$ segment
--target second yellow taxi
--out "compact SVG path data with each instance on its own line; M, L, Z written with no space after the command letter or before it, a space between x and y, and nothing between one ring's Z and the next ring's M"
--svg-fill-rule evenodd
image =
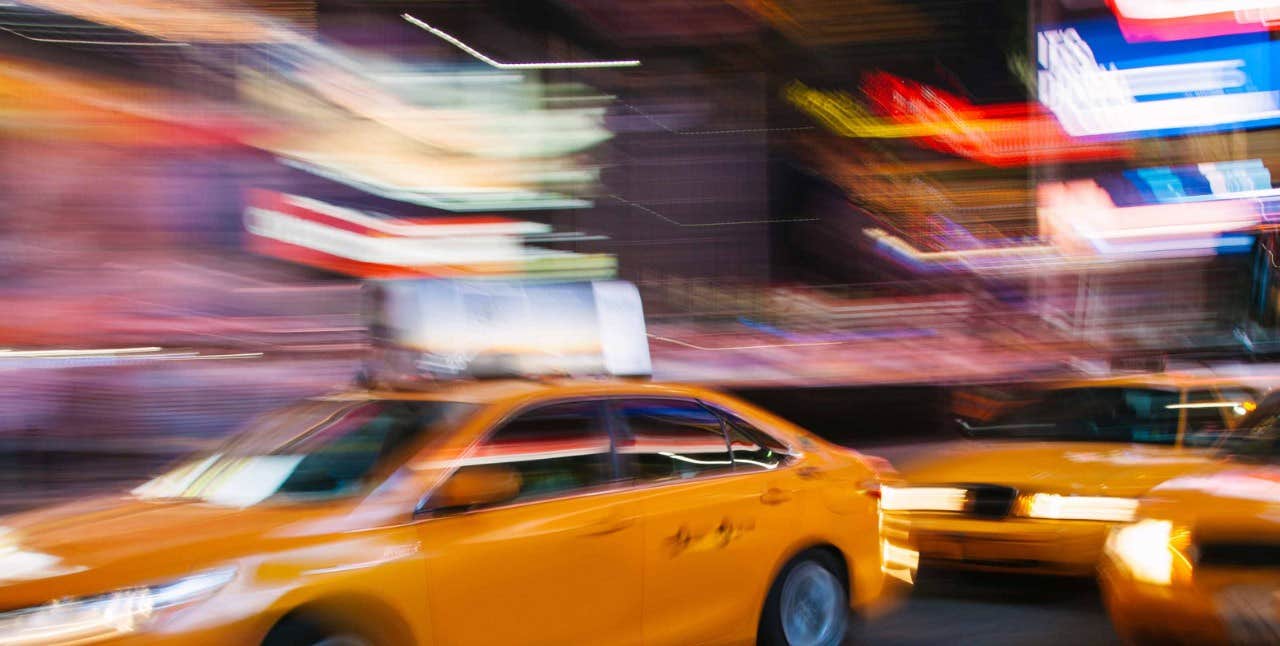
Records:
M1104 597L1118 633L1130 643L1171 644L1276 644L1280 639L1280 397L1267 399L1221 446L1228 461L1211 470L1176 478L1154 488L1141 502L1135 522L1115 528L1109 537L1100 576Z
M1261 387L1227 379L1189 375L1157 374L1051 384L997 405L986 415L971 414L960 424L968 438L923 451L898 465L903 484L884 487L885 537L897 545L918 551L921 564L971 569L1093 576L1110 526L1132 520L1141 495L1164 480L1202 468L1221 459L1210 449L1255 405Z

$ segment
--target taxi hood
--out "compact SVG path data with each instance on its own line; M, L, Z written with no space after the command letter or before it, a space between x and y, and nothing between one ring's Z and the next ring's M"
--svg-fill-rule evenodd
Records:
M299 517L271 509L237 509L184 500L146 500L130 497L96 499L0 518L0 611L41 604L56 598L92 595L123 587L162 582L221 565L244 554L271 549L273 530Z
M1155 487L1143 499L1138 513L1142 517L1172 521L1176 524L1191 528L1199 539L1223 538L1256 540L1262 538L1280 542L1280 466L1225 463L1219 469L1172 479Z
M1139 496L1158 484L1174 477L1206 468L1221 461L1212 452L1153 445L1080 442L986 441L957 441L931 447L900 461L899 470L904 481L916 484L985 483L1011 486L1021 490L1082 495Z

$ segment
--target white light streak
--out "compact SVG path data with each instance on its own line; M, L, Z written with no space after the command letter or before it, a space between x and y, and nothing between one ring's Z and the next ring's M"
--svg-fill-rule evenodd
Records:
M1216 408L1230 408L1243 407L1243 402L1225 401L1218 402L1208 402L1180 404L1171 404L1166 406L1166 409L1193 409Z
M510 63L498 61L487 56L444 31L436 28L421 20L407 13L401 17L410 23L423 29L442 39L481 61L495 68L508 70L517 69L579 69L636 67L642 63L638 60L586 61L562 62L532 62Z

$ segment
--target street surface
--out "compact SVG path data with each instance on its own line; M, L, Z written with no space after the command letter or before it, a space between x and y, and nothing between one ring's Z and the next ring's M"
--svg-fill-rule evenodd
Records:
M963 644L967 646L1062 645L1066 646L1119 644L1101 603L1096 585L1092 581L1038 577L949 572L924 572L917 586L902 603L879 616L865 620L851 636L850 643L899 646L913 646Z

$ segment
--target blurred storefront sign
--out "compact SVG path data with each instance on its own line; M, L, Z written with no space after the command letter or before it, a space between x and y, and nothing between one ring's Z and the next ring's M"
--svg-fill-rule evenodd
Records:
M1095 255L1146 258L1186 257L1250 251L1254 237L1247 232L1262 221L1253 201L1225 199L1208 202L1171 203L1118 207L1107 192L1094 181L1087 180L1060 184L1041 184L1039 197L1041 234L1068 255Z
M1261 159L1203 163L1192 166L1140 168L1123 171L1127 186L1113 184L1104 186L1119 206L1156 203L1199 202L1235 198L1280 198L1280 191L1271 188L1271 175Z
M1187 42L1128 43L1114 20L1098 19L1045 28L1037 33L1038 88L1041 102L1053 112L1070 135L1083 137L1099 135L1160 136L1280 124L1280 93L1272 63L1276 50L1267 33L1232 35Z
M555 274L582 277L608 277L614 274L615 264L611 255L579 254L524 246L523 236L550 232L550 226L498 217L477 216L407 219L379 216L303 197L262 190L252 190L244 217L250 248L258 253L339 273L366 278L383 278L463 276L489 277Z

